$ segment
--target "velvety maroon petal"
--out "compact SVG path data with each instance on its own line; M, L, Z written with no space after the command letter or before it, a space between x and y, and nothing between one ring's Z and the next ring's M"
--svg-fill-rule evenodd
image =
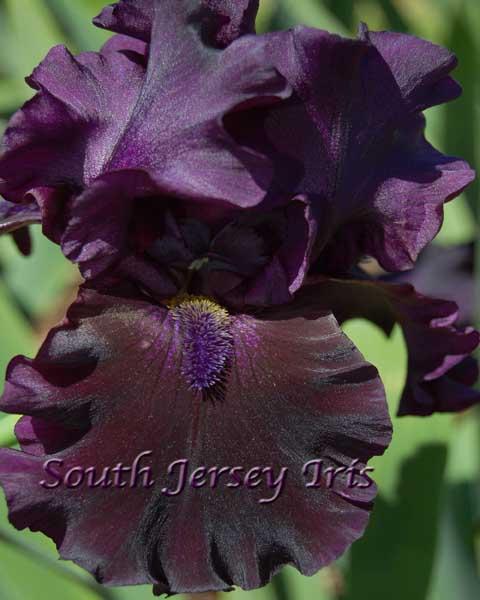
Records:
M265 125L266 139L259 135L259 122L250 125L241 116L231 123L232 130L253 147L262 148L269 147L271 153L277 152L278 179L285 194L293 184L295 192L308 194L319 224L319 235L316 250L319 271L338 272L348 270L363 255L373 255L387 271L410 268L421 250L437 233L443 218L443 204L458 195L474 178L474 173L465 162L439 153L424 139L423 109L453 99L459 95L461 88L448 76L456 63L454 55L440 47L408 35L368 32L364 27L358 40L350 40L318 30L300 27L291 31L270 36L271 53L277 67L294 88L297 98L261 113L259 121ZM285 167L295 159L306 168L303 180L299 185L293 170Z
M293 295L301 286L307 274L310 263L310 254L315 240L317 228L311 213L311 209L308 203L301 198L297 198L296 200L292 201L286 211L287 224L285 236L285 242L281 247L277 255L277 259L285 272L288 285L288 292ZM254 294L253 289L257 286L253 285L250 293ZM269 301L263 305L270 305Z
M417 379L407 381L408 386L404 392L398 412L399 416L409 415L428 416L435 412L455 412L466 409L480 403L480 393L474 387L478 380L479 370L477 361L469 356L457 363L453 360L454 366L447 370L444 375L434 378L425 377L424 382L419 384ZM432 409L432 398L434 398L434 406Z
M296 299L298 310L304 302L309 306L315 298L319 308L329 307L340 322L353 318L366 318L383 328L389 334L396 322L402 327L408 351L408 367L407 380L398 411L399 415L429 415L435 412L461 411L480 401L480 393L470 387L476 382L475 361L469 356L479 346L480 334L471 327L461 329L456 326L458 307L454 302L436 299L421 295L410 284L391 284L377 281L331 280L325 279L300 291Z
M44 234L54 242L60 244L64 253L69 259L78 264L84 279L95 278L106 269L113 268L117 276L134 280L141 285L163 297L176 295L178 287L173 284L170 276L160 264L151 264L137 256L129 244L128 236L135 207L149 196L158 192L156 186L144 171L129 170L110 173L98 178L82 193L72 196L62 189L48 188L38 188L28 194L40 208ZM158 199L158 214L154 216L161 216L163 205L162 200ZM135 195L142 197L135 201ZM156 225L153 216L151 222Z
M214 33L214 40L219 47L224 47L239 37L243 35L255 32L255 21L259 6L260 0L203 0L204 6L217 15L221 26Z
M149 262L135 255L131 255L120 261L115 270L116 276L136 283L153 295L157 298L167 298L175 296L180 290L181 286L171 275L166 268L153 262Z
M208 32L216 46L224 47L242 35L255 32L255 18L258 10L259 0L202 0L198 3L198 12L202 11L209 23ZM155 10L155 4L160 5L162 0L121 0L115 4L105 7L98 17L93 20L94 24L102 28L129 35L144 41L149 42L151 38L151 33ZM180 2L184 0L176 0Z
M248 590L263 585L284 563L290 563L309 576L341 554L365 529L376 487L353 487L342 474L331 487L306 488L313 475L302 476L302 468L309 460L324 459L323 468L355 465L359 471L371 456L383 452L392 434L383 389L375 369L366 363L330 314L317 311L301 318L285 313L269 320L243 315L229 317L232 350L221 393L209 399L191 389L185 375L192 352L185 347L181 311L172 312L141 297L109 296L84 289L65 323L51 332L34 361L18 357L10 364L1 410L29 415L16 428L24 451L0 450L0 479L6 492L11 522L17 527L43 531L55 539L62 557L71 559L94 573L98 580L110 585L152 583L158 592L192 592L227 589L236 584ZM98 478L103 467L132 464L146 450L140 466L151 467L155 484L145 488L140 474L137 487L44 487L38 482L56 483L43 467L46 460L53 458L64 461L53 469L65 475L70 468L96 466ZM189 473L199 467L240 467L236 474L245 477L247 469L271 467L276 479L284 466L288 470L283 489L266 486L267 471L262 473L260 484L246 488L230 473L219 474L214 486L186 487L180 494L168 496L165 490L175 491L177 477L167 473L170 464L188 458Z
M26 256L30 254L31 250L31 240L27 226L41 221L41 215L37 206L33 203L22 205L14 204L0 199L0 235L7 233L12 233L15 242L20 251Z

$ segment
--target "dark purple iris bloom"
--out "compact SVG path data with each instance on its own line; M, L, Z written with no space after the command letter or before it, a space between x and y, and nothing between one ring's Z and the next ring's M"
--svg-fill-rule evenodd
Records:
M466 163L439 154L423 139L423 109L458 96L458 86L448 77L455 60L447 51L412 37L362 31L357 41L306 28L265 36L254 36L255 0L125 0L105 9L95 23L118 33L100 52L73 57L63 48L55 48L28 80L39 93L14 116L6 135L0 165L0 189L5 198L5 232L40 219L44 230L80 268L87 281L63 323L52 331L34 360L18 357L10 363L0 409L24 416L15 428L22 451L0 451L0 479L5 489L13 525L42 531L54 539L60 552L111 585L152 583L156 593L222 590L238 585L248 590L265 584L282 565L290 563L310 575L339 556L364 530L375 494L374 486L354 486L344 470L331 487L307 488L302 466L320 458L325 469L351 466L360 472L372 456L383 453L390 439L390 422L380 378L341 331L337 321L359 314L390 328L396 320L403 325L413 359L403 405L415 413L466 407L450 398L432 405L418 391L425 379L441 387L478 343L477 332L454 330L455 306L420 297L412 288L344 278L364 254L375 256L387 270L407 268L439 229L443 203L458 194L474 177ZM184 458L197 478L176 496L164 492L172 488L171 464ZM144 452L142 467L152 467L153 486L128 485L121 466L131 467ZM45 474L45 460L56 459L54 473ZM20 207L13 223L8 221L12 203ZM280 491L282 469L289 478Z

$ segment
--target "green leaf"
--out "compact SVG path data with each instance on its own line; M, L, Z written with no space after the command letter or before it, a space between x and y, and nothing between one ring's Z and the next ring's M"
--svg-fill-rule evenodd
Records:
M409 32L424 38L437 41L437 43L444 37L449 28L451 12L454 7L451 0L409 0L389 0L395 7L404 26ZM385 4L389 1L385 0Z
M99 599L98 595L89 593L77 585L69 583L52 575L52 573L45 570L44 566L26 555L20 550L0 541L0 597L12 600L25 600L25 598L35 598L35 600L50 600L54 598L67 597L71 600L80 600Z
M406 348L400 328L396 327L389 338L377 327L366 321L360 320L351 320L344 325L343 329L361 351L367 360L377 367L386 390L393 424L393 439L384 456L374 458L370 463L375 469L373 476L385 498L390 500L395 498L395 491L399 484L400 471L403 463L423 446L429 443L441 442L448 443L451 435L451 417L447 415L434 415L428 418L428 428L425 420L417 417L396 417L397 408L406 378L407 355Z
M258 13L256 23L256 29L258 33L263 33L268 31L271 29L272 21L274 15L275 9L275 0L263 0L260 4L259 12Z
M471 482L464 483L449 486L444 493L443 511L437 560L432 580L432 587L428 600L470 600L474 598L480 598L480 580L477 569L474 542L474 531L478 500L475 485Z
M14 45L14 52L10 51L9 55L15 70L14 74L18 77L23 77L31 72L34 67L42 60L51 47L57 44L67 42L58 26L43 0L3 0L5 7L5 28L9 35L9 43Z
M33 93L25 84L23 80L22 81L12 78L1 81L0 79L0 114L7 116L14 112L16 108L25 102ZM4 132L0 131L0 135Z
M381 497L377 498L374 510L365 536L353 545L350 557L350 569L347 576L348 590L345 600L406 600L425 600L431 581L438 535L438 527L440 516L440 503L439 499L446 456L446 447L438 444L423 447L403 465L395 501L388 501Z
M388 22L388 29L398 32L407 32L408 26L403 16L397 7L397 3L390 0L379 0L378 4L379 3L383 10L385 14L386 18Z
M463 10L458 10L452 19L450 33L446 41L447 47L452 48L461 57L458 67L455 71L455 77L463 87L463 93L460 99L446 105L445 147L447 152L462 157L474 165L480 156L478 141L478 136L480 132L480 116L479 112L480 90L480 84L478 76L480 69L479 47L468 23L467 16ZM475 182L464 191L472 210L473 216L477 216L480 188L479 183Z
M14 305L12 296L2 280L0 280L0 321L2 324L1 333L0 356L0 371L2 375L2 380L0 384L0 393L3 389L3 377L8 363L16 354L32 354L34 350L35 346L30 328L26 320Z
M33 244L33 252L28 258L20 255L10 237L0 239L0 260L4 267L4 280L13 294L20 302L25 311L35 320L55 310L68 288L73 286L79 279L78 270L64 256L59 247L51 242L42 234L40 225L30 227Z
M478 228L474 216L466 197L463 193L461 196L446 204L444 208L444 221L441 229L435 239L435 243L443 245L453 245L469 243L476 240Z
M334 600L328 589L328 585L329 577L332 573L335 567L328 568L311 577L306 577L300 574L297 570L292 567L288 567L283 571L286 584L286 600L290 600L300 598L303 600ZM280 600L278 594L276 600Z
M20 417L19 415L13 415L10 414L2 416L0 420L0 447L11 447L17 445L17 440L14 433L14 428L16 424Z
M125 587L113 588L111 591L112 599L119 600L153 600L152 585L146 585L142 586ZM190 600L190 596L178 595L179 596L174 596L175 600Z
M324 4L326 9L340 21L348 31L353 31L356 25L354 16L355 2L357 0L343 0L339 2L338 0L325 0Z
M478 410L474 409L461 414L452 419L451 428L451 436L447 469L447 477L449 482L453 484L460 484L466 481L473 482L477 480L480 474L480 434L478 414Z
M282 28L288 28L300 24L305 24L309 26L348 36L349 32L338 18L333 14L321 3L315 0L296 0L294 3L289 0L279 0L280 13L278 19Z
M60 563L57 559L58 555L52 542L42 535L25 531L19 532L8 526L0 527L0 597L17 600L31 599L40 600L50 600L54 598L68 598L68 600L108 600L112 597L109 591L96 584L93 578L83 570L68 562ZM2 522L6 521L6 508L2 493L0 505L0 514Z
M272 585L267 586L256 590L246 591L236 588L232 592L224 593L220 594L221 600L277 600Z
M95 26L91 22L93 17L97 15L106 3L104 0L73 2L70 0L46 0L46 3L50 8L65 33L74 43L77 48L82 51L97 51L105 42L111 34Z

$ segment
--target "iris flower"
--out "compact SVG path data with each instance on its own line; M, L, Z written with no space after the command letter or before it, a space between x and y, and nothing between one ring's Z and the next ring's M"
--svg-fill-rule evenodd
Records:
M456 304L421 296L411 286L368 280L356 267L365 254L376 258L386 271L406 270L441 227L443 203L456 197L474 177L465 161L442 155L425 141L423 109L454 99L461 91L449 74L456 60L448 51L408 35L369 32L363 25L355 41L306 27L267 35L254 34L255 0L123 0L105 9L94 23L116 33L100 52L74 55L56 46L27 80L37 93L11 120L0 157L1 231L18 233L35 221L75 264L86 280L64 321L51 331L34 360L18 356L10 363L0 409L23 416L15 429L22 450L0 450L0 476L14 527L40 530L55 541L62 558L74 560L107 585L153 584L155 594L260 587L286 563L310 575L339 556L365 530L376 487L352 485L344 470L352 464L359 473L372 456L383 453L390 440L391 426L380 377L340 329L339 322L358 315L375 321L388 332L396 322L403 327L410 354L408 379L400 408L402 415L462 409L479 400L463 367L480 339L472 328L456 328ZM108 476L110 466L132 465L141 455L156 479L151 485L116 485ZM316 460L340 474L333 486L306 487L303 467ZM173 464L184 459L200 479L178 494L171 494ZM267 482L285 469L287 483L277 496ZM71 486L59 485L56 477L72 470L78 479ZM81 467L98 477L85 486ZM45 474L45 463L53 458L56 471Z

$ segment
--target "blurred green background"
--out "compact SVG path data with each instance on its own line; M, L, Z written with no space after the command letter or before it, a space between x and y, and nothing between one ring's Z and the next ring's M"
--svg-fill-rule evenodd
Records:
M455 416L438 416L427 419L393 418L406 373L406 356L402 335L397 329L389 340L374 326L355 320L344 327L368 359L378 366L385 382L394 423L394 439L386 455L374 462L380 493L367 533L339 562L308 579L288 568L266 588L249 593L238 590L224 596L231 600L338 600L472 600L480 598L480 419L478 410ZM479 0L261 0L258 30L263 31L282 29L301 23L352 36L361 20L372 29L387 29L415 34L453 49L461 61L455 77L464 85L464 97L447 106L428 111L428 136L441 150L467 158L477 169L480 165L480 6ZM0 135L13 111L32 94L23 79L53 45L64 42L73 51L98 49L108 35L90 25L90 20L104 6L103 0L0 0ZM79 279L75 268L68 264L58 249L43 238L37 228L34 232L34 254L26 260L18 254L9 238L0 238L0 372L17 353L32 356L51 325L60 319ZM11 600L93 600L101 598L136 600L152 598L150 587L107 590L96 585L90 576L69 563L59 562L53 544L40 534L14 531L7 521L3 496L0 503L0 598ZM464 196L447 206L445 225L435 243L455 244L474 240L478 236L479 188L474 184ZM0 416L0 445L14 444L12 431L16 417Z

